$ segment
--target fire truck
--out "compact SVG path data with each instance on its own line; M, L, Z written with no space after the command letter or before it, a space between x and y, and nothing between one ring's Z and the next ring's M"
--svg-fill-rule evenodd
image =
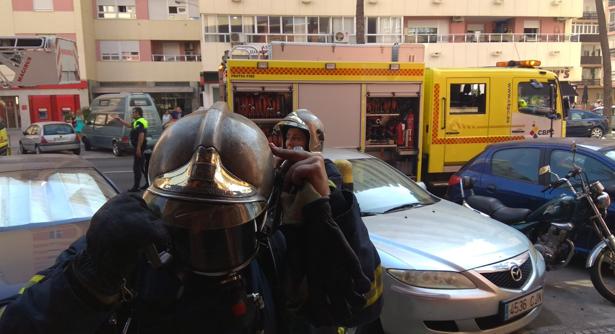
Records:
M48 120L64 120L68 115L72 115L80 106L80 95L87 98L87 82L80 80L76 42L65 39L52 37L32 36L10 36L0 38L0 155L9 155L9 139L7 128L19 128L21 122L28 124L32 122Z
M358 61L357 57L371 53L368 49L353 50L354 59L350 62L334 54L343 46L324 46L325 52L314 54L309 45L299 46L294 51L291 43L282 46L278 45L266 52L247 52L245 45L241 50L239 59L231 52L220 73L226 89L224 95L230 109L252 119L270 136L274 124L294 109L306 108L318 115L326 126L325 146L356 148L384 159L418 181L424 181L432 189L446 185L449 176L491 143L504 141L565 135L564 112L557 74L538 68L539 61L516 61L504 62L488 68L426 68L422 62L398 61L415 58L395 49L377 53L393 57L387 61ZM275 53L275 47L284 49L295 58L309 58L320 60L288 59Z

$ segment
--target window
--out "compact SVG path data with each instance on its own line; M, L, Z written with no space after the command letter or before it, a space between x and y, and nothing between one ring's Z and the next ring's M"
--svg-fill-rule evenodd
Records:
M450 114L486 114L486 83L468 83L466 84L450 84L450 91L451 98L450 107Z
M53 11L53 0L34 0L33 3L33 9L36 11Z
M540 21L536 20L526 20L524 23L524 28L525 40L530 41L536 41L538 37L538 34L540 30Z
M491 163L491 172L493 175L511 179L535 183L538 183L538 178L540 151L539 149L529 148L516 148L512 149L506 149L500 150L494 153Z
M167 5L168 9L168 14L170 18L181 17L187 17L188 13L187 12L187 7L186 2L183 1L169 0L168 1Z
M574 156L574 162L572 152L564 150L553 150L549 162L552 172L562 177L568 173L572 169L573 163L584 171L587 175L590 182L599 180L606 186L615 184L615 172L608 166L598 160L578 152ZM551 182L556 181L555 176L551 175Z
M230 20L230 31L233 32L239 33L243 32L242 25L242 18L238 16L232 16Z
M531 114L546 115L550 114L555 110L554 105L554 90L552 84L541 83L535 80L528 82L521 82L518 86L518 111L524 113Z
M407 35L414 37L408 42L421 43L433 43L437 42L438 27L408 27L407 31Z
M102 99L98 100L98 105L100 106L104 106L115 107L121 104L122 102L122 98L113 98L109 99Z
M281 32L281 17L275 16L270 16L269 19L269 33L274 34L280 34Z
M97 125L101 126L106 124L106 120L107 116L106 114L97 114L94 121L94 125Z
M581 120L583 118L580 112L574 111L573 110L570 114L570 120Z
M139 61L139 41L100 41L100 45L101 59L108 61Z
M145 98L132 98L130 101L130 106L151 106L151 103L149 99Z
M75 133L73 127L67 124L47 124L49 125L45 125L43 130L45 135L59 135L71 134Z
M268 17L266 16L257 16L256 20L257 22L257 33L262 34L266 34L269 32L268 27Z
M135 0L96 0L97 8L97 17L100 19L136 19L136 11Z
M286 34L293 34L293 17L283 17L282 19L282 23L283 33Z
M368 43L392 43L401 41L402 27L402 17L366 17L366 35Z

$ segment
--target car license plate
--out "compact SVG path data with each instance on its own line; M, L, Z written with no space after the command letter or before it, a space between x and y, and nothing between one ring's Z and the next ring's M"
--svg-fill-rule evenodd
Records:
M503 312L504 320L507 320L529 311L543 303L543 289L539 287L539 289L518 298L509 301L503 302Z

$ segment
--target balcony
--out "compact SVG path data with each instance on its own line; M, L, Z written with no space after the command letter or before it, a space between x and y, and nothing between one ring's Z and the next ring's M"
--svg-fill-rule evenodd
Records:
M419 34L413 35L404 35L404 43L491 43L520 42L538 42L542 43L553 42L580 42L580 35L576 34L564 35L566 34L519 34L497 33L468 33L466 34L438 35L423 35Z
M602 86L602 80L600 79L582 79L582 81L577 85L578 87L581 85L587 85L588 87L597 86Z
M156 54L152 54L151 60L155 62L200 62L201 60L201 55L174 55Z
M600 35L598 34L581 34L580 37L580 41L583 43L600 43Z
M600 56L581 56L581 65L602 65L602 57Z

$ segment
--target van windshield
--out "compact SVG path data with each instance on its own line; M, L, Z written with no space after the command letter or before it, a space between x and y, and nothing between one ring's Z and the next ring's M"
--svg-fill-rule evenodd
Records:
M132 98L130 101L130 106L150 106L151 104L150 100L146 98Z

